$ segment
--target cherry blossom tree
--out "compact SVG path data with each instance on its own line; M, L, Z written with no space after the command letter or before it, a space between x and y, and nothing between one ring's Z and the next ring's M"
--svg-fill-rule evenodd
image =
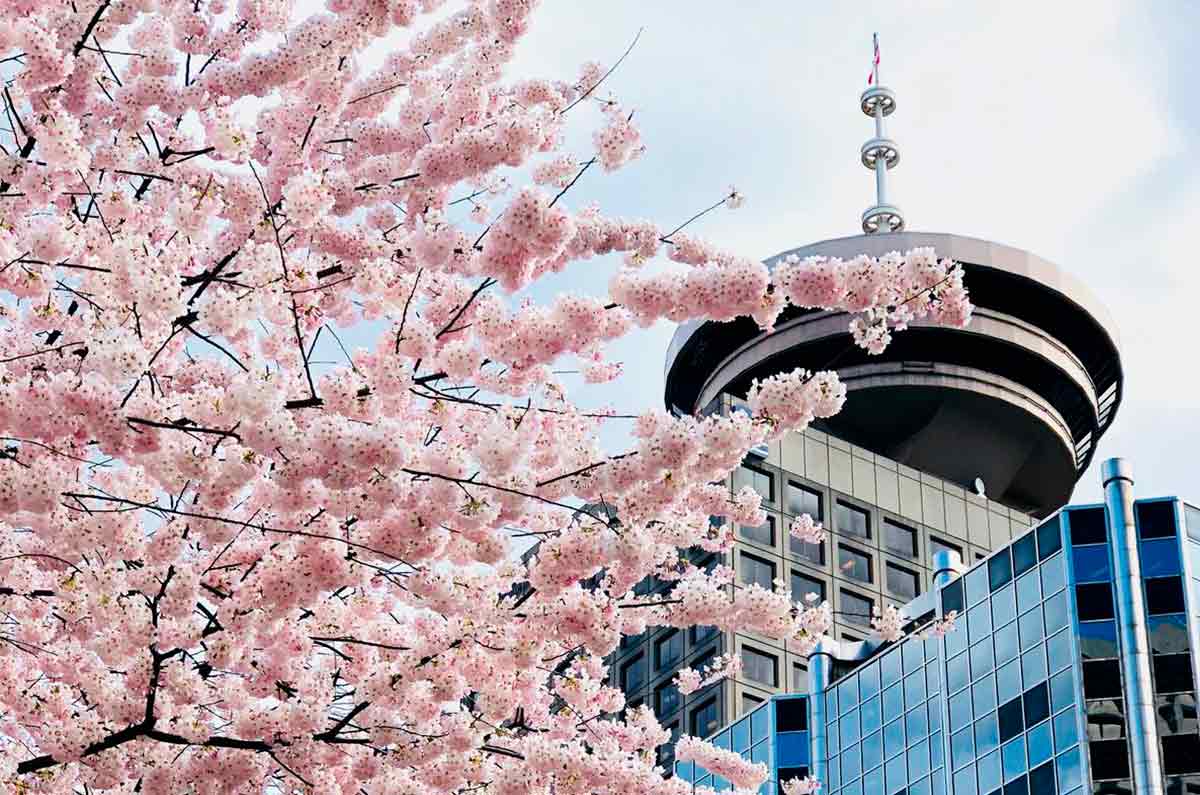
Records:
M757 496L719 485L749 447L838 411L845 392L834 373L792 372L753 386L747 415L688 417L583 410L568 395L567 364L593 383L621 377L610 343L656 320L753 318L767 330L789 305L851 312L856 340L874 352L911 320L963 325L970 311L959 268L926 250L850 260L788 260L771 273L760 263L664 225L620 218L575 200L581 180L625 166L643 150L634 114L609 94L612 68L585 63L577 74L515 80L505 71L538 3L531 0L336 0L305 16L288 0L0 0L0 69L4 69L0 232L0 786L11 792L451 794L684 793L688 785L660 777L652 750L669 739L647 709L624 710L602 662L622 637L653 625L718 625L814 643L828 622L828 606L795 607L787 593L734 585L727 569L706 573L684 563L689 547L727 548L728 530L710 528L709 516L761 522ZM537 304L526 290L550 273L593 266L605 254L622 259L606 295L571 294ZM690 739L679 750L720 766L739 789L754 788L766 774ZM675 582L667 598L634 598L631 586L651 574ZM629 450L604 450L598 435L611 422L632 428ZM591 151L567 151L561 137L568 124L594 128ZM387 44L382 66L363 67L361 53ZM600 501L615 507L621 521L578 506ZM332 366L313 358L319 344L340 354ZM526 563L515 553L532 537L541 545ZM716 206L743 202L732 188Z

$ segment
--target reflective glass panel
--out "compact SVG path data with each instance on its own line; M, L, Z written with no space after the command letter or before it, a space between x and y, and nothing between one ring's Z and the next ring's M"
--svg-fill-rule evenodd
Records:
M976 715L982 715L994 709L998 703L995 688L995 679L994 675L988 675L975 684L973 688L974 711Z
M955 692L968 684L970 680L969 658L965 652L951 659L947 665L947 680L949 692Z
M986 793L990 793L1002 783L1002 775L1000 755L997 751L981 757L977 762L980 791Z
M908 751L908 774L910 779L922 777L928 773L930 768L928 741L923 740L914 744Z
M872 615L873 607L873 601L846 590L841 589L842 617L846 622L863 626L869 626Z
M1064 587L1066 582L1065 573L1061 556L1049 561L1044 562L1040 568L1040 574L1043 594L1048 595L1056 593Z
M1041 609L1034 609L1022 615L1018 621L1021 650L1026 650L1039 643L1044 638L1044 632Z
M882 724L880 701L879 696L874 696L864 701L861 708L861 717L863 730L867 732L880 728Z
M963 579L965 584L967 606L973 607L986 602L990 592L989 588L987 566L973 568Z
M970 691L967 690L950 697L950 726L951 730L957 730L969 724L972 718L971 697Z
M896 649L889 652L882 657L880 663L882 684L885 688L899 681L902 674L902 659L900 650Z
M1061 791L1069 793L1072 789L1080 785L1082 779L1082 775L1079 750L1077 745L1075 748L1058 756L1056 760L1056 765L1058 772L1059 787Z
M862 741L861 746L863 762L863 769L868 770L883 763L883 749L882 732L876 731L865 736Z
M1117 638L1115 620L1096 622L1081 622L1079 626L1079 638L1081 654L1084 659L1099 659L1116 658L1118 654Z
M1177 540L1173 537L1140 542L1140 558L1143 577L1163 576L1177 574L1181 571Z
M1016 657L1019 652L1017 625L1014 621L1006 625L995 632L994 638L996 650L996 659L1000 664Z
M1044 680L1047 676L1047 664L1043 647L1039 646L1024 653L1021 658L1023 681L1028 684Z
M952 764L955 769L959 768L968 763L974 758L973 729L969 727L951 736L951 754Z
M1049 671L1053 673L1072 664L1073 660L1069 631L1064 629L1047 641L1046 648L1050 666Z
M1030 768L1035 767L1050 758L1053 752L1051 724L1044 721L1028 732L1027 740L1028 763Z
M1019 737L1002 746L1002 761L1004 776L1006 780L1013 778L1022 773L1027 769L1025 741L1023 737Z
M1012 580L1012 562L1008 549L1003 549L988 560L987 567L991 590L995 591Z
M1110 581L1111 577L1109 558L1109 551L1106 545L1095 546L1073 547L1071 553L1076 582L1080 583Z
M1022 613L1038 605L1041 601L1040 577L1037 572L1028 572L1017 579L1016 587L1017 593L1018 612Z
M970 651L972 679L976 679L992 671L995 667L995 661L992 646L990 639L986 639L974 645Z
M880 690L880 685L879 664L873 663L863 668L860 674L860 686L861 694L863 698L878 694Z
M904 750L906 746L903 720L896 720L886 725L883 733L884 737L884 746L885 758L889 758L895 754L897 754Z
M1060 752L1075 744L1078 739L1078 719L1074 711L1064 711L1053 718L1054 742L1054 752Z
M947 657L951 657L967 648L968 642L968 634L963 621L956 621L953 628L944 636Z
M859 680L858 676L847 676L838 686L839 711L844 713L857 704L859 699L858 684Z
M989 605L985 602L969 609L967 613L968 635L970 643L975 643L988 637L992 630L991 611Z
M847 749L857 744L860 736L858 716L858 710L853 710L841 718L840 724L841 728L841 747Z
M1187 627L1186 616L1181 614L1157 616L1148 618L1147 624L1150 640L1152 653L1161 654L1181 653L1189 651L1190 647Z
M1060 515L1052 517L1038 527L1036 531L1039 559L1044 561L1060 549L1062 545Z
M923 703L926 695L925 688L925 679L923 670L919 670L907 676L904 681L905 699L906 705L910 707L916 704Z
M1022 680L1019 660L1014 660L998 668L996 676L998 698L1002 702L1008 700L1022 693Z
M906 733L910 742L928 735L928 725L926 719L926 709L924 705L921 705L907 713L905 717Z
M1018 576L1034 567L1038 561L1034 533L1030 532L1012 544L1014 572Z
M888 792L901 792L907 783L907 768L906 759L904 754L900 754L894 758L887 760L885 767L885 784Z
M1015 597L1015 587L1008 585L996 592L991 599L993 618L993 626L999 627L1015 619L1017 615Z
M904 704L903 691L901 686L897 684L890 687L884 691L883 698L883 718L885 722L892 720L901 715L904 710Z
M968 765L955 772L953 776L953 791L954 795L978 795L976 776L974 765Z
M1052 634L1059 629L1066 626L1069 621L1069 605L1066 591L1062 591L1043 602L1043 609L1047 634Z
M982 755L999 747L999 730L996 715L992 713L976 721L974 729L977 752Z
M903 672L909 673L917 670L923 666L924 660L924 645L916 640L912 640L902 644L901 649L903 661Z

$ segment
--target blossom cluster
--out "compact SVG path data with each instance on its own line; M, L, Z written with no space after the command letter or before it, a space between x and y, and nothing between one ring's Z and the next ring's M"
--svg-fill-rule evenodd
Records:
M772 269L668 226L616 217L578 199L590 180L635 162L645 145L634 114L609 94L612 73L594 62L554 79L515 79L507 73L539 4L533 0L331 0L313 14L286 0L187 3L0 0L0 58L6 78L0 171L0 748L0 779L19 792L247 792L685 795L653 762L670 735L647 709L627 709L605 660L623 638L654 626L710 625L786 638L804 655L833 625L828 603L794 604L786 587L741 586L724 565L708 571L687 562L687 549L728 550L731 524L764 521L758 494L721 485L751 447L839 410L845 392L834 373L787 372L752 387L748 413L699 417L584 408L569 396L576 370L586 383L622 378L612 345L641 323L748 316L769 329L788 311L816 305L842 312L859 343L875 351L908 322L965 324L970 310L957 266L922 250L870 260L785 262ZM598 268L605 257L620 265L605 291L537 302L526 288L553 274ZM679 748L743 789L757 786L763 771L689 738ZM615 453L603 443L616 423L629 430L630 448ZM737 674L737 658L682 682ZM665 596L633 591L648 576L669 584ZM382 46L388 55L372 66L361 53ZM719 204L736 209L744 198L732 188ZM819 527L797 520L799 536L817 538ZM591 137L565 136L569 125L591 126Z

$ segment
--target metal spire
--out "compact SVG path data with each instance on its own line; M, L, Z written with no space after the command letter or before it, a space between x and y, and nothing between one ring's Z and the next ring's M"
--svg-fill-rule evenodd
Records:
M861 149L861 159L864 166L874 171L876 178L876 203L862 214L862 230L867 234L904 231L905 223L901 210L887 201L887 172L900 160L897 143L886 136L884 119L896 109L895 95L892 90L881 85L879 78L879 60L878 37L875 33L875 48L869 85L860 98L860 106L864 114L875 119L875 136L864 143Z

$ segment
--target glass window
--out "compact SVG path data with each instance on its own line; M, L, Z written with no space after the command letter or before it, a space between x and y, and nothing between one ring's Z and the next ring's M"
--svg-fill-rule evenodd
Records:
M1030 532L1015 542L1012 547L1014 573L1018 576L1036 565L1038 561L1034 533Z
M808 671L806 665L799 663L793 663L792 670L792 688L793 692L802 693L807 693L809 689Z
M1040 574L1042 582L1042 590L1043 594L1050 595L1054 594L1061 590L1065 585L1065 574L1062 562L1062 558L1057 558L1053 560L1043 563L1040 568Z
M739 534L746 540L765 546L774 546L775 542L776 520L774 515L768 514L765 522L756 526L739 525Z
M963 591L961 577L943 586L940 593L943 613L948 613L952 611L961 613L964 605L963 596Z
M971 761L975 757L973 738L973 728L967 728L955 733L951 737L951 759L954 768L959 768Z
M904 696L902 686L898 684L885 689L882 699L883 709L883 721L890 721L900 716L904 710Z
M999 745L999 734L996 714L989 714L974 723L976 752L981 755L997 749Z
M718 710L716 699L712 699L691 711L691 728L690 733L694 736L703 738L708 736L719 727Z
M1012 562L1007 548L991 557L988 561L988 568L990 587L993 592L1012 580Z
M970 651L972 679L977 679L995 669L995 662L991 640L985 640L971 647Z
M963 557L963 551L961 546L931 535L929 546L930 561L938 551L951 551L957 554L962 561Z
M1007 585L994 593L991 598L993 618L993 626L999 627L1014 620L1017 614L1015 596L1015 588L1011 585Z
M690 629L691 641L693 645L699 644L719 634L718 628L713 626L695 626Z
M975 684L972 689L974 709L976 716L986 713L996 708L997 702L995 687L995 679L993 675L988 675Z
M841 746L846 752L852 747L856 746L860 738L860 729L857 710L853 710L842 717L840 721L841 737Z
M793 516L799 516L803 514L808 514L817 522L823 521L822 494L816 490L789 480L788 485L786 511Z
M1143 577L1154 577L1181 574L1181 567L1177 540L1175 538L1143 541L1140 545L1140 560Z
M1152 654L1158 654L1184 653L1190 650L1186 616L1181 614L1176 615L1156 616L1148 619L1147 624Z
M966 617L969 643L974 643L989 638L992 632L991 613L988 605L984 603L971 607L967 612Z
M683 634L679 631L673 631L655 642L655 665L657 670L673 666L682 659L684 649Z
M1076 603L1080 621L1111 619L1114 615L1113 601L1111 583L1101 583L1081 585L1076 586Z
M973 607L987 600L990 590L988 582L988 576L987 567L977 567L971 569L963 578L965 586L967 604Z
M1146 605L1148 614L1155 615L1184 612L1185 608L1181 577L1165 577L1144 580L1146 596Z
M1080 785L1082 778L1081 764L1078 746L1056 758L1060 791L1070 793L1072 789Z
M889 562L885 565L887 589L894 594L906 600L910 600L916 597L920 592L919 581L917 573Z
M655 713L660 718L666 717L678 709L681 704L680 692L673 682L668 681L655 690Z
M1043 611L1045 619L1047 634L1051 634L1069 623L1069 610L1066 591L1062 591L1046 600L1043 604Z
M1054 676L1050 683L1052 709L1056 712L1074 704L1075 696L1075 689L1072 670L1066 670Z
M1026 749L1024 737L1018 737L1004 745L1001 750L1003 772L1006 779L1013 778L1021 774L1027 769L1026 760Z
M1154 678L1155 691L1160 694L1175 692L1194 692L1190 660L1190 654L1177 654L1173 655L1151 655Z
M1018 622L1021 648L1023 651L1031 648L1042 640L1044 636L1043 621L1040 609L1034 609L1020 617Z
M1021 659L1022 677L1026 684L1032 683L1045 679L1048 673L1046 656L1043 647L1039 645L1022 654Z
M868 698L863 701L861 708L861 718L864 731L869 732L882 727L882 717L880 697L876 695Z
M1033 726L1050 716L1050 711L1048 687L1046 683L1042 682L1026 691L1023 696L1023 702L1025 721L1025 726Z
M1135 504L1135 511L1136 521L1141 539L1173 537L1176 535L1174 501L1156 501L1154 502L1140 502Z
M1089 755L1093 780L1129 778L1130 773L1127 744L1125 739L1093 741L1089 743Z
M872 600L846 590L842 589L840 593L841 599L841 616L846 622L863 626L869 626L873 611L873 604Z
M1077 715L1072 711L1064 711L1056 716L1053 721L1054 739L1054 752L1058 753L1075 744L1078 740Z
M1092 546L1076 547L1071 550L1071 557L1076 581L1081 583L1092 582L1106 582L1111 580L1111 573L1108 546Z
M969 690L965 690L950 697L949 703L950 723L950 729L953 731L963 727L969 725L972 719L972 709L971 694Z
M1097 622L1081 622L1079 626L1079 637L1081 656L1085 659L1109 659L1118 657L1118 651L1115 621L1110 620Z
M885 784L888 792L901 792L907 781L906 757L902 754L887 761L885 767Z
M864 699L877 694L880 692L880 665L877 663L873 663L866 666L862 669L859 677L861 694Z
M767 590L774 590L775 568L773 563L742 552L741 557L741 578L743 583L747 585L757 584Z
M1059 516L1055 515L1037 527L1037 539L1039 556L1039 560L1045 560L1061 548L1061 529Z
M838 499L835 509L835 517L836 529L840 533L866 539L871 537L870 530L870 515L868 511Z
M1015 698L999 706L998 718L1000 737L1000 742L1006 742L1024 731L1022 698Z
M793 600L802 604L816 603L825 599L826 593L826 587L824 582L792 570L791 575L791 587ZM814 600L808 600L804 598L810 594L816 595Z
M842 575L866 583L873 583L871 559L869 555L850 547L838 544L838 568Z
M739 469L735 470L733 489L735 493L748 484L762 497L763 501L773 503L775 502L774 478L770 472L751 465L743 464Z
M894 554L913 558L917 557L917 535L915 530L896 521L885 517L883 521L883 539L885 549Z
M1070 529L1071 542L1074 547L1087 544L1103 544L1107 542L1107 532L1105 512L1104 507L1071 510L1067 512Z
M1049 664L1049 671L1053 673L1074 662L1068 630L1064 629L1049 639L1046 644L1047 655Z
M1019 660L1013 660L997 669L996 677L998 698L1003 702L1018 695L1022 692L1022 679Z
M788 698L776 700L776 732L804 731L808 728L807 699ZM756 740L764 738L767 734L765 724L763 729L755 735Z
M916 671L906 676L904 681L905 697L906 704L911 708L914 704L923 704L926 697L924 671Z
M1095 660L1082 662L1085 695L1088 699L1105 698L1121 699L1123 692L1118 660Z
M996 631L994 636L996 651L996 659L998 663L1003 663L1016 657L1019 652L1017 628L1017 623L1010 623Z
M1185 734L1196 734L1200 724L1197 720L1196 699L1193 693L1182 693L1156 697L1156 710L1158 731L1159 735Z
M1040 578L1036 572L1028 572L1017 580L1017 594L1018 612L1024 612L1041 603Z
M967 653L962 653L950 659L947 665L947 679L948 691L953 693L966 686L970 680L969 660Z
M763 703L764 699L749 693L742 693L742 705L741 714L746 715L753 711Z
M777 657L743 645L741 656L744 675L748 680L773 687L777 686Z
M644 655L640 653L621 667L621 689L627 693L641 689L646 683L646 669Z
M1162 742L1164 772L1169 775L1200 772L1200 739L1195 734L1163 737ZM1186 786L1193 789L1198 782L1194 780Z
M991 794L994 790L998 791L1002 780L1000 757L999 752L994 752L980 758L977 764L977 768L979 779L980 792Z

